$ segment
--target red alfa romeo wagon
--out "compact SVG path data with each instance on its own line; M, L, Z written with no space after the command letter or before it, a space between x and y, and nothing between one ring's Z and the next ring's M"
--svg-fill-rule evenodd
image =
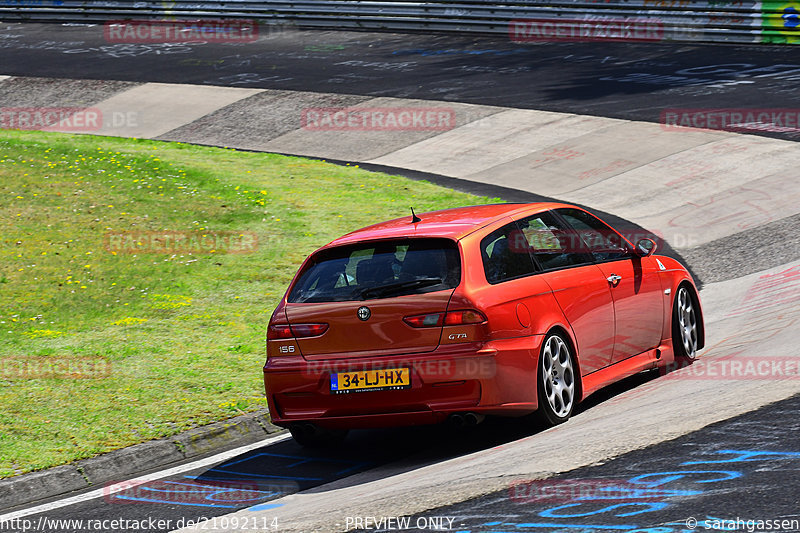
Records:
M480 205L412 215L354 231L317 250L305 260L271 318L267 336L267 360L262 372L273 423L287 427L300 444L316 444L342 437L347 429L436 423L448 420L455 425L477 424L487 415L520 416L535 413L549 425L567 421L577 404L594 391L640 371L693 360L704 343L704 329L698 292L688 271L675 259L654 254L657 243L644 237L633 242L584 209L561 203Z

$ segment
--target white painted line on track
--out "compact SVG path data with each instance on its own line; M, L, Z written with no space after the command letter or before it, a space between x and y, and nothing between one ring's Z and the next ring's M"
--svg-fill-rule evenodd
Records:
M0 515L0 523L80 503L125 490L129 489L135 486L167 477L187 471L225 461L244 453L288 439L290 436L288 432L255 443L243 446L206 458L143 476L132 478L133 483L117 483L82 494L6 514Z

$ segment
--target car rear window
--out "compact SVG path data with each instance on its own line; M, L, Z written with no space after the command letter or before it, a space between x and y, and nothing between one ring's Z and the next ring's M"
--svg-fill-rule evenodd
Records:
M459 284L461 276L460 256L456 243L448 239L409 239L375 242L331 248L317 252L296 281L287 299L291 303L329 302L376 299L453 289Z

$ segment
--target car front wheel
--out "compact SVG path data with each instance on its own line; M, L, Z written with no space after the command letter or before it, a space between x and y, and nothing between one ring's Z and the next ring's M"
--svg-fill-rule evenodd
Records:
M692 292L683 284L678 288L673 307L673 344L676 362L681 363L692 363L696 358L699 342L698 314Z

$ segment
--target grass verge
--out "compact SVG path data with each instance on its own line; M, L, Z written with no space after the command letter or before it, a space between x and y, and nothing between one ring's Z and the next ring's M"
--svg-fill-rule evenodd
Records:
M84 458L265 407L261 372L264 356L264 333L269 316L300 263L312 250L347 232L383 220L407 214L412 204L417 212L500 200L455 192L428 183L305 159L163 142L0 130L0 403L0 479ZM164 253L140 240L148 232L173 232L198 236L209 234L253 235L258 243L237 254L222 246L196 246ZM121 248L112 244L110 235L124 235Z

